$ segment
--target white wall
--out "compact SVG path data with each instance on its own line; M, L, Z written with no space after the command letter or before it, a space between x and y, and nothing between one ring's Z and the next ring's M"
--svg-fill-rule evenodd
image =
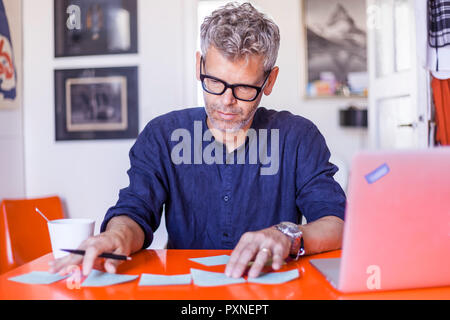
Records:
M20 17L21 13L21 2L16 0L5 0L4 5L7 16L10 30L16 68L17 78L16 88L17 92L17 96L14 102L9 100L1 101L2 107L0 110L0 201L5 198L21 198L25 196L24 167L23 132L22 113L23 115L22 102L22 67L21 63L22 55L22 48L21 23L20 19L15 19L12 17Z
M356 151L368 146L368 134L366 129L343 128L339 126L339 109L344 109L351 103L361 107L367 104L367 99L335 99L331 98L319 99L304 99L305 78L306 60L306 54L304 46L305 38L301 0L285 0L281 1L263 0L251 1L260 9L272 17L280 28L281 42L277 64L280 68L278 79L273 92L269 97L265 97L261 104L269 106L275 109L286 110L303 116L314 122L325 137L333 157L341 159L349 167L352 158Z
M196 34L192 27L196 25L195 8L196 0L138 1L138 12L139 54L129 55L97 56L54 59L53 26L53 0L24 0L24 56L25 84L24 107L25 169L26 196L31 197L58 194L64 200L70 217L92 217L96 219L98 229L107 209L116 203L119 189L129 184L126 172L129 167L128 153L133 140L119 140L55 142L54 121L54 99L53 76L54 69L67 68L139 65L139 103L140 129L155 116L191 105L195 99L194 55ZM278 62L280 69L279 79L271 96L263 99L262 105L277 109L283 109L305 116L315 122L325 136L332 151L348 162L355 151L366 144L366 135L364 131L342 130L338 125L338 108L347 106L344 100L322 100L302 101L302 78L304 56L301 46L303 40L300 4L298 0L285 0L281 2L270 0L253 1L273 17L280 27L282 40ZM163 231L157 237L152 247L161 247L166 238Z
M54 69L65 68L98 67L139 65L139 103L140 131L149 120L156 116L183 106L184 97L183 74L184 59L183 50L183 8L178 0L152 1L138 1L138 18L139 54L61 58L54 59L53 0L24 0L24 54L25 88L24 105L26 188L26 196L33 197L56 194L63 198L69 217L95 217L97 232L107 209L117 201L119 189L128 185L128 177L125 173L129 167L128 152L134 140L104 140L55 142L54 117L54 99L53 76Z

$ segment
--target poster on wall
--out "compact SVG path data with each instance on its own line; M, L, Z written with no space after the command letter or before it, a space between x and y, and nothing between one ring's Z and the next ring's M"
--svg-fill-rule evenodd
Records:
M54 0L54 11L55 57L114 54L137 53L138 49L137 30L137 0Z
M138 67L113 67L109 68L75 69L55 70L55 125L56 141L67 140L118 139L135 139L138 134Z
M303 8L305 25L306 53L306 98L323 97L367 97L368 91L367 52L367 41L366 12L365 1L357 0L305 0Z
M21 39L22 35L21 8L21 2L12 0L0 0L0 109L5 109L18 108L21 103L21 70L22 56Z

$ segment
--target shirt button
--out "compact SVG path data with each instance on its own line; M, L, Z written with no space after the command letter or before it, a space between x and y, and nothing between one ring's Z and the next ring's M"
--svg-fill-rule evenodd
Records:
M229 234L225 232L223 234L224 237L229 237Z
M226 202L230 201L229 200L229 196L227 195L223 197L223 200Z

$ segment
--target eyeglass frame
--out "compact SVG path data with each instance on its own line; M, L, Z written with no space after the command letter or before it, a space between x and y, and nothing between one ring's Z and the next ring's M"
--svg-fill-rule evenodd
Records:
M268 73L262 85L263 86L257 86L246 84L229 84L225 81L216 77L208 75L202 73L202 66L205 62L204 61L203 56L201 56L200 65L200 82L201 80L203 90L207 92L214 95L223 95L229 87L231 90L234 98L241 101L250 102L255 101L258 97L265 86L270 75L273 70L267 71ZM235 95L234 88L235 88L240 86L249 87L257 90L256 96L252 99L243 99L239 98ZM223 84L225 89L220 93L215 93L210 91L206 89L204 82L205 78L211 79L219 82Z

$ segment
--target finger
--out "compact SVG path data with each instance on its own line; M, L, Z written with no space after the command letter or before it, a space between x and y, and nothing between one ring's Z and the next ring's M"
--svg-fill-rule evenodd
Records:
M118 267L121 261L119 260L112 259L108 259L106 260L105 261L105 265L104 263L105 270L109 273L116 273Z
M276 270L280 269L284 261L284 258L289 254L290 244L290 243L286 246L281 243L277 243L273 248L272 267L275 271Z
M94 263L97 258L103 251L99 247L95 246L91 246L86 249L83 261L82 266L83 275L86 276L89 274L92 269L94 265Z
M83 258L82 256L73 254L70 254L66 256L49 262L49 272L52 273L58 273L58 271L61 275L65 275L67 273L67 269L71 266L80 264L82 262Z
M83 275L88 275L93 268L95 262L99 255L104 252L108 252L113 251L117 249L117 244L110 239L102 235L89 239L91 240L86 244L85 254L84 255L82 268L83 270Z
M117 269L118 266L123 262L122 260L112 259L105 259L105 261L104 266L106 271L110 273L116 273ZM123 255L129 255L119 249L118 249L113 252L114 254Z
M283 264L284 263L284 259L278 254L274 254L272 260L272 268L275 270L279 270Z
M254 243L249 243L246 247L242 249L241 254L240 254L238 259L234 265L232 270L230 275L234 278L238 278L242 276L248 264L255 256L258 250L258 246Z
M229 277L231 277L233 271L242 251L250 242L251 235L249 233L245 233L241 238L232 253L228 262L225 270L225 274Z
M65 275L69 273L70 273L70 269L72 266L81 264L83 260L83 256L81 255L73 254L69 254L63 257L49 262L50 269L49 272L54 273L59 272L60 275ZM85 249L87 245L88 241L90 241L90 239L86 239L88 240L83 241L79 247L77 248L80 249Z
M68 259L68 256L65 256L65 257L57 259L52 260L48 262L49 268L49 272L52 273L56 273L62 269L62 268L66 263Z
M270 257L271 255L269 251L261 250L257 253L257 254L254 262L249 272L249 277L253 278L258 277L265 264Z

